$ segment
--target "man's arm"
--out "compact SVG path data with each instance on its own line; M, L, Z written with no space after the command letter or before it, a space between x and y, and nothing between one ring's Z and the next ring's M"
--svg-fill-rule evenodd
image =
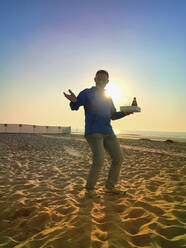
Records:
M82 107L85 103L86 89L82 91L81 91L77 97L76 100L76 102L74 102L70 101L69 105L70 105L71 110L78 110L81 105Z
M126 116L123 112L119 111L117 112L115 112L111 114L111 118L112 120L116 120L122 118Z
M124 117L128 115L133 114L133 112L127 113L128 112L119 111L117 112L112 100L111 98L111 118L112 120L116 120Z

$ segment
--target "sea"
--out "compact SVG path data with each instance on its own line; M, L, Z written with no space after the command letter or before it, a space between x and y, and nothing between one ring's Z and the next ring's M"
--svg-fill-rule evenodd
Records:
M169 139L174 140L172 141L186 142L186 132L175 132L157 131L138 130L123 130L117 131L119 130L114 130L115 133L118 138L122 138L137 139L149 139L153 140L162 141ZM72 127L72 133L75 134L84 134L84 130L75 128L74 130Z

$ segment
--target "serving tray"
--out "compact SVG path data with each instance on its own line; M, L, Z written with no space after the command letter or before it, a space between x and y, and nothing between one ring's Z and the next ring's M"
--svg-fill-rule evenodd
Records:
M127 112L141 112L141 108L138 106L120 106L120 111Z

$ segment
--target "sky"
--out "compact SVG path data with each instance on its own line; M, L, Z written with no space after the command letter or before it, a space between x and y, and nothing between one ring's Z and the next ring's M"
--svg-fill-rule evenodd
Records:
M72 111L69 106L69 101L64 97L63 92L68 93L69 88L77 95L84 89L95 86L94 78L96 71L102 69L109 72L109 84L120 90L120 96L113 92L113 101L118 112L123 105L131 104L132 98L136 97L138 104L141 108L141 113L136 113L118 120L111 121L112 126L116 131L127 130L140 130L178 132L186 132L186 41L186 0L180 0L81 0L14 0L0 0L0 123L70 126L74 129L84 129L85 120L83 106L77 111Z

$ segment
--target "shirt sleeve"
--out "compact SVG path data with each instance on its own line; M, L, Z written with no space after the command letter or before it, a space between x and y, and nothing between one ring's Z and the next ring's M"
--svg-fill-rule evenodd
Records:
M119 111L117 112L112 100L111 98L111 119L114 120L119 119L124 117L125 115L123 112Z
M85 105L86 93L86 89L82 91L81 91L77 97L77 101L75 103L71 101L70 101L69 105L70 105L71 110L78 110L80 106L81 106Z

